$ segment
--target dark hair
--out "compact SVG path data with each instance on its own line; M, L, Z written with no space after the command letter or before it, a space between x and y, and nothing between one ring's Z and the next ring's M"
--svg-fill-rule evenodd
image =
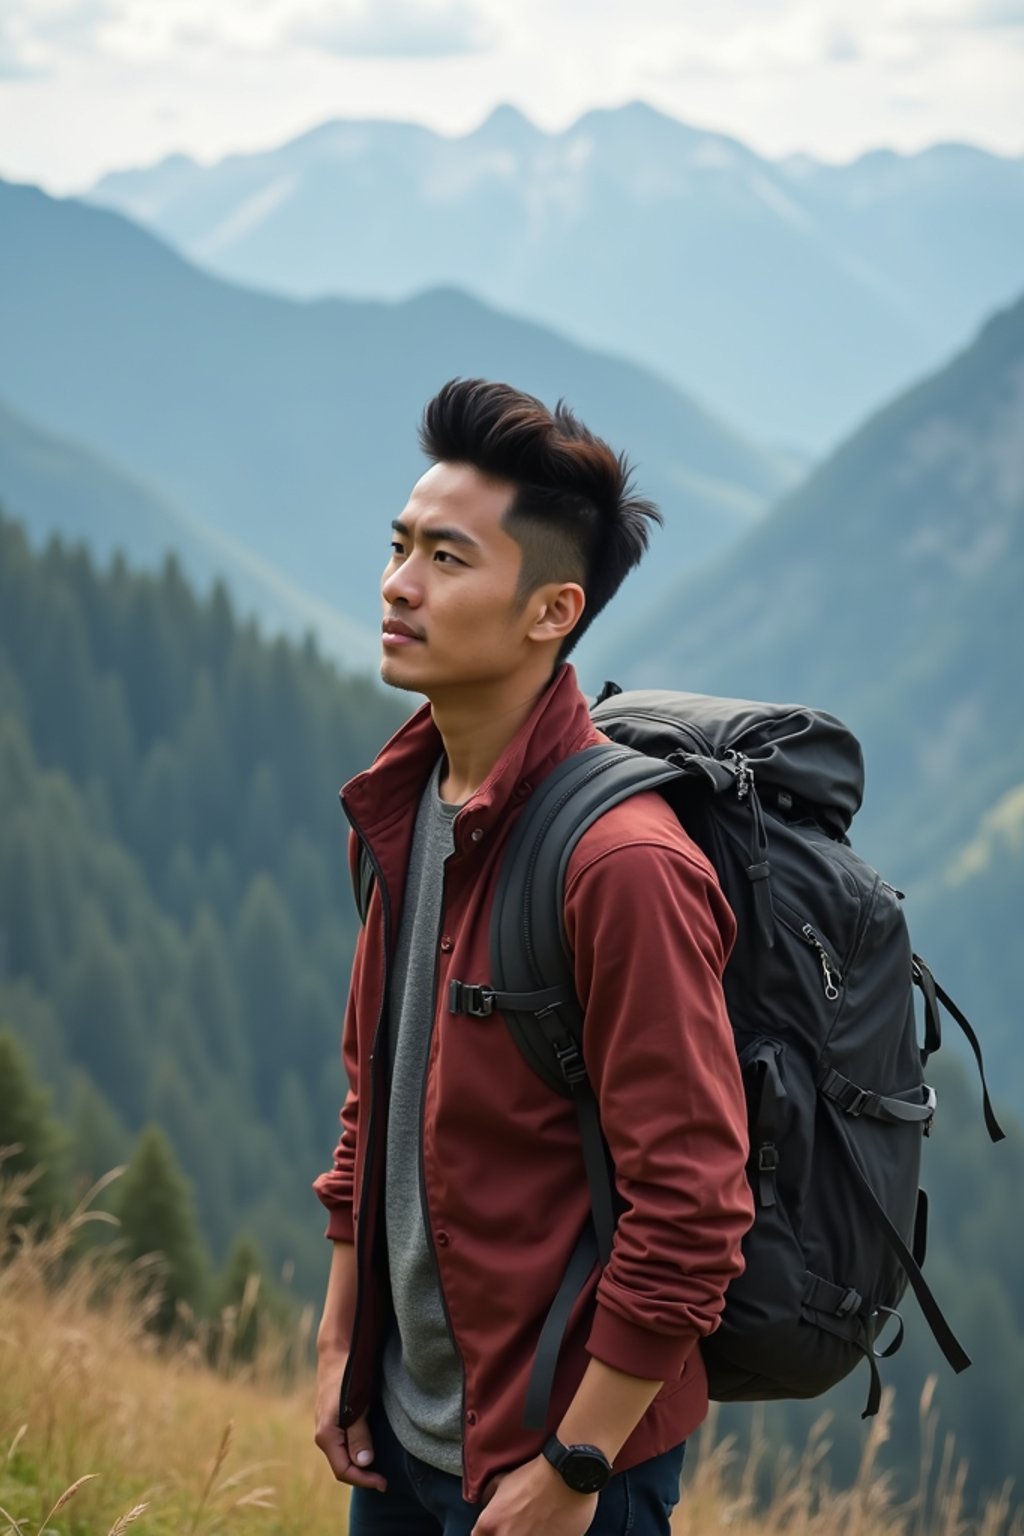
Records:
M536 588L550 581L578 581L587 599L579 623L563 643L558 660L566 656L647 549L650 523L662 523L661 515L653 503L632 493L630 464L584 426L562 401L551 411L541 401L506 384L476 379L454 379L445 384L426 406L419 432L420 447L434 461L468 464L487 475L512 482L517 488L505 516L505 526L523 550L518 596L524 603Z

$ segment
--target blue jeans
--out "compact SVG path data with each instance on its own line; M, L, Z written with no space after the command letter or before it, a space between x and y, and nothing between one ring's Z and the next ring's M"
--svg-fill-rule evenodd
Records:
M387 1492L354 1488L350 1495L349 1536L468 1536L482 1508L463 1499L460 1478L436 1469L403 1450L380 1407L371 1412L370 1424L375 1453L373 1468L388 1478ZM587 1536L669 1536L671 1512L678 1500L685 1442L659 1455L613 1476L599 1497L596 1515Z

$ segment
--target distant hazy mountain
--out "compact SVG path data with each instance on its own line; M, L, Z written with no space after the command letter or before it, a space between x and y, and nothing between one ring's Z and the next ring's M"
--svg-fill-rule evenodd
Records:
M0 390L16 408L50 431L87 445L315 595L375 629L377 620L376 574L386 557L387 525L423 467L414 438L423 401L450 375L478 373L511 380L552 402L562 395L636 462L640 486L663 505L667 525L646 572L631 584L626 601L637 613L673 572L690 567L727 545L792 475L775 456L744 442L689 399L636 366L581 348L542 328L496 313L457 291L432 292L402 305L335 300L305 303L240 290L199 271L121 216L72 201L56 201L32 188L0 184Z
M362 628L329 605L311 596L230 536L178 510L164 498L93 453L36 428L0 402L0 509L19 520L37 545L54 533L85 545L103 561L120 551L132 565L153 569L171 552L189 577L204 589L218 577L224 578L241 612L257 616L266 629L300 636L312 629L326 650L355 664L372 668L380 652L377 632Z
M698 131L639 104L589 113L562 133L544 134L511 107L499 108L475 133L445 138L422 127L388 122L331 122L272 152L231 157L207 168L179 155L149 169L106 176L91 195L147 223L199 262L235 280L297 296L338 294L401 298L430 285L453 283L595 345L634 358L688 389L754 434L819 452L839 439L883 399L944 359L1024 283L1024 162L950 144L907 157L881 150L839 167L801 157L771 162L724 135Z
M1017 876L1024 896L1024 855L1014 790L1024 782L1024 691L1019 676L1024 637L1024 300L989 321L973 345L946 368L877 415L710 571L678 587L661 609L603 659L619 681L770 698L798 698L836 711L856 727L866 743L869 787L860 834L898 883L920 881L932 898L950 870L962 885L988 858L1005 873L1004 859L1015 852ZM965 844L976 852L963 863Z

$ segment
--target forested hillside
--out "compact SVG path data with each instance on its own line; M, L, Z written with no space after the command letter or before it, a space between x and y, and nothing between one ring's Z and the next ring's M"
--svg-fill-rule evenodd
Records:
M101 574L84 554L53 543L40 557L31 553L18 526L0 519L0 1019L17 1029L45 1080L56 1088L81 1179L97 1175L127 1154L134 1133L150 1119L164 1126L193 1185L205 1236L218 1259L241 1229L257 1237L275 1272L293 1265L299 1290L312 1295L322 1276L321 1218L307 1184L331 1151L343 1086L338 1051L340 1016L354 931L338 786L371 757L403 713L365 680L343 678L308 645L270 644L236 620L222 588L198 602L171 560L158 577L131 575L120 562Z

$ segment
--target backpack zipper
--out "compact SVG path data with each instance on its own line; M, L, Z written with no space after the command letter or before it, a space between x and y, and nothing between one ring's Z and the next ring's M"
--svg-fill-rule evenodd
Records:
M817 951L822 967L825 997L830 1001L836 1001L839 996L838 984L842 983L842 975L817 934L810 924L805 923L801 930L807 942Z

